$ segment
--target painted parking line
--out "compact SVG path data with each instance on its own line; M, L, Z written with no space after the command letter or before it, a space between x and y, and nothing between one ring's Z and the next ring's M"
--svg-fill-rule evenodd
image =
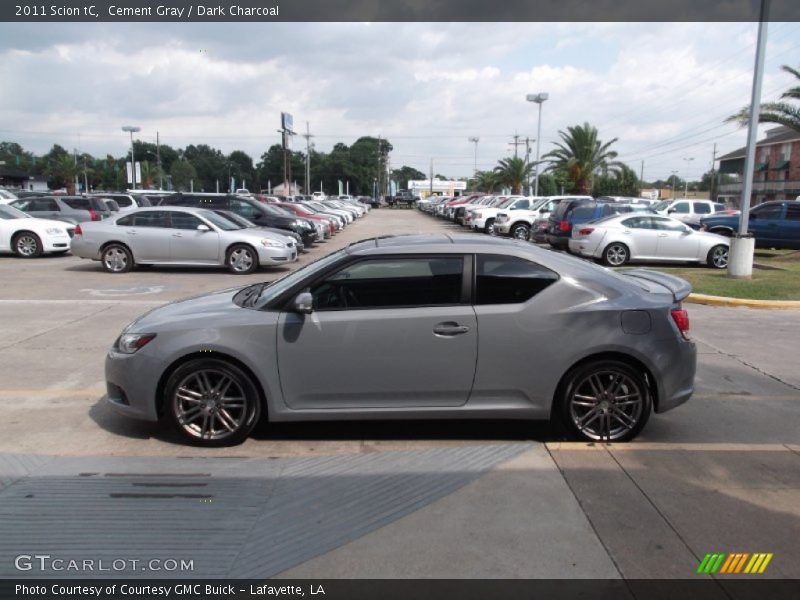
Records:
M87 396L92 396L101 395L106 393L106 388L96 387L94 388L63 388L27 389L0 389L0 398L38 397L41 396L66 397Z

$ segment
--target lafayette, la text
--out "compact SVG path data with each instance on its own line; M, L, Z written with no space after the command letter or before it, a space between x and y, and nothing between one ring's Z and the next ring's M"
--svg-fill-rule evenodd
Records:
M231 584L184 584L162 585L131 584L87 585L53 584L49 585L34 585L16 584L15 595L20 596L30 595L43 596L49 594L53 596L89 596L114 595L140 597L157 596L162 597L179 596L183 597L200 596L206 598L248 593L254 596L262 596L283 597L287 596L304 597L307 591L309 596L324 596L326 592L321 584L310 584L305 586L289 585L280 586L272 585L250 585L248 589Z

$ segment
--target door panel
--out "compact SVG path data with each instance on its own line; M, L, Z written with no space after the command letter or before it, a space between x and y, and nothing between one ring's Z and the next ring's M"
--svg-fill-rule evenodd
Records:
M663 231L658 231L658 245L657 249L658 257L662 259L689 260L697 259L697 255L699 251L699 239L693 233L674 231Z
M284 312L279 320L277 345L281 387L287 406L296 409L449 407L465 405L471 389L477 357L477 320L472 306L435 307L316 311L308 315Z
M188 262L208 264L220 264L220 235L215 231L206 231L179 229L165 229L170 235L170 261L175 262Z

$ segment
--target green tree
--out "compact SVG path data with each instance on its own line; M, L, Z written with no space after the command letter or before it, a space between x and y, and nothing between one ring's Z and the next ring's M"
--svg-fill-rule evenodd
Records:
M170 173L173 188L178 191L190 191L192 186L191 181L195 181L194 186L197 190L197 173L193 165L186 160L178 160L173 162Z
M399 169L395 169L391 171L391 179L397 182L398 189L408 189L408 182L411 180L423 180L427 178L424 173L412 167L406 166L405 165Z
M615 172L608 174L602 174L595 177L592 192L594 196L608 195L638 197L641 190L641 185L636 174L631 168L621 163L619 167Z
M568 176L573 185L570 192L585 195L589 194L592 189L593 179L597 172L615 173L620 169L620 163L614 161L617 155L615 151L609 149L612 144L616 142L617 137L606 143L598 139L598 129L587 122L582 125L568 127L566 132L559 131L562 142L554 144L558 147L542 157L543 162L549 162L548 170L560 171Z
M517 157L513 157L500 160L494 169L498 182L511 187L512 194L519 194L523 185L528 181L533 170L533 164L527 163L524 159Z
M215 191L218 181L222 190L227 186L223 185L227 178L227 162L224 154L219 150L211 147L205 144L201 144L196 146L192 145L186 147L183 152L183 157L191 163L196 172L195 190L200 191Z
M58 144L54 144L50 151L42 158L45 165L44 170L49 179L48 185L53 189L58 189L66 187L67 191L71 194L75 193L75 176L78 171L74 156Z
M255 189L250 191L258 191L255 179L255 170L252 158L244 152L239 150L235 150L228 155L227 160L230 170L231 177L235 178L237 187L242 187L243 181L250 185Z
M496 189L500 183L498 176L494 171L478 171L474 180L476 189L479 191L490 193L496 190Z
M777 102L764 103L760 105L759 122L780 124L800 133L800 106L789 102L781 101ZM800 71L784 64L782 70L792 75L798 80L796 85L788 89L781 95L781 99L800 101ZM737 122L744 127L748 124L750 117L750 107L744 107L737 113L727 118L725 122Z

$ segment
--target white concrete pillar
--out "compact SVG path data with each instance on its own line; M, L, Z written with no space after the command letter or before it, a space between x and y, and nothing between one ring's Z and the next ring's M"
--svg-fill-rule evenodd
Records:
M755 249L755 238L751 237L733 237L730 241L728 268L728 276L734 278L739 278L748 279L752 277L754 249Z

